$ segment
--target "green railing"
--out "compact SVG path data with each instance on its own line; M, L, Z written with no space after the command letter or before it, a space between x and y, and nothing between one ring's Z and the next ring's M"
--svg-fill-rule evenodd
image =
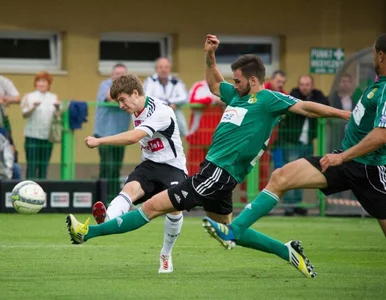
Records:
M70 129L69 120L69 113L67 109L63 115L63 130L61 154L61 180L74 180L76 176L75 171L75 167L76 163L75 158L75 137L74 132ZM246 198L248 202L251 202L259 192L259 163L258 161L251 173L247 176L246 187ZM318 119L317 134L318 137L317 142L317 147L316 151L317 155L324 155L326 150L326 119ZM317 203L305 204L301 203L300 206L306 208L315 208L319 207L320 215L324 216L325 212L325 196L319 191L317 191ZM86 102L91 106L106 106L117 107L117 103L106 103ZM235 202L235 207L243 207L246 203ZM191 105L192 108L200 108L202 105ZM283 205L279 203L279 207L283 207Z

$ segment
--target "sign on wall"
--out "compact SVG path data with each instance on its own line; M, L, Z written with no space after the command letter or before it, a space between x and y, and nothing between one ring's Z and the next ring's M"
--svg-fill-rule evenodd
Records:
M317 74L335 74L337 71L343 64L345 56L344 49L342 48L310 48L310 73Z

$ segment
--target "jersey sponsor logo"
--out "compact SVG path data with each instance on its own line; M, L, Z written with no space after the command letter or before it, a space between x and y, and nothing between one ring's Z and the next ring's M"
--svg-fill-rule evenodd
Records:
M135 120L134 123L135 127L139 126L142 122L141 120Z
M148 141L148 145L146 146L141 146L141 149L144 150L154 152L156 152L160 150L164 149L164 145L161 139L160 138L156 138L156 139Z
M355 122L359 127L362 117L364 116L365 112L365 108L361 102L361 99L357 104L353 111L353 117Z
M375 88L371 90L372 91L368 93L367 97L368 99L372 99L375 93L378 89L379 88Z
M223 123L232 123L238 126L240 126L248 110L244 108L228 106L224 112L222 118L220 122Z

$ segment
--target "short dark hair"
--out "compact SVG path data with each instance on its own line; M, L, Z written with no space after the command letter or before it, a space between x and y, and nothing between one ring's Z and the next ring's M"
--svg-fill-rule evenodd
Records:
M243 75L244 76L248 79L253 76L257 77L258 81L262 84L265 80L265 67L261 59L257 55L251 54L246 54L241 56L236 60L231 65L232 72L238 69L240 69Z
M127 69L126 65L122 63L118 63L113 66L113 70L115 70L117 68L121 67Z
M286 71L285 73L283 70L277 70L273 72L271 78L275 78L277 74L278 75L279 75L283 77L287 77Z
M375 49L377 53L381 51L385 53L386 53L386 34L382 34L378 36L375 42Z
M110 95L112 99L117 100L119 94L124 93L128 94L130 96L132 95L134 90L137 90L139 95L144 95L144 92L141 80L135 75L133 74L128 74L126 75L122 75L114 79L111 86L110 91Z

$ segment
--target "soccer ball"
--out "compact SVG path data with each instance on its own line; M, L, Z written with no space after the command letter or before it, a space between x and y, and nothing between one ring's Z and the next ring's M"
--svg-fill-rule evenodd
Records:
M36 182L32 181L22 181L15 186L12 191L11 200L12 200L12 204L16 211L22 214L34 214L40 211L44 205L46 200L46 195L44 191Z

